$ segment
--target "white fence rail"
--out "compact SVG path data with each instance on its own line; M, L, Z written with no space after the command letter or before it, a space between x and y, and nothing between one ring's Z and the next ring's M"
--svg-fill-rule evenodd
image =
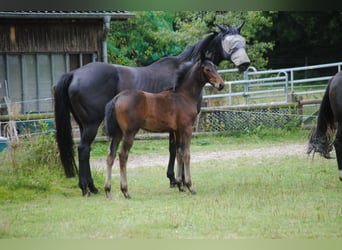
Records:
M320 94L324 93L328 80L342 68L342 62L335 62L337 63L322 64L309 66L259 71L253 67L249 67L247 71L243 73L243 79L230 81L228 80L224 82L226 86L223 93L207 93L211 90L206 87L204 94L204 100L208 101L220 98L223 106L247 105L273 103L288 103L292 101L289 95L292 94L301 95ZM237 69L228 69L226 70L219 70L220 75L228 76L232 73L236 74L232 77L236 77ZM325 70L329 73L324 73Z

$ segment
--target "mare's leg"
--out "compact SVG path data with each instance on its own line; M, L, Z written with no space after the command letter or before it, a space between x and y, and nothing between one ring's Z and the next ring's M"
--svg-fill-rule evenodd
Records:
M341 182L342 180L342 124L339 123L336 135L336 140L335 138L334 144L337 160L338 167L339 173L339 178Z
M174 132L170 132L169 137L169 153L170 153L168 166L167 171L167 177L169 178L170 182L170 187L172 188L176 186L176 181L174 171L174 167L176 155L176 145L175 136Z
M83 196L90 195L88 191L88 187L90 192L94 193L94 194L98 193L98 190L95 186L91 175L90 162L89 163L90 157L90 146L94 139L95 139L97 131L99 124L89 126L85 127L81 130L81 137L80 142L78 146L79 170L79 187L81 188Z
M106 180L104 190L105 190L106 198L111 198L111 192L110 194L111 188L111 180L112 168L116 155L118 145L122 137L121 131L120 134L115 135L112 139L108 150L106 162Z
M127 175L127 170L126 172L127 167L127 163L129 151L133 145L134 137L136 133L132 133L134 134L127 136L126 134L124 137L122 143L121 150L119 155L120 163L120 187L122 192L125 197L125 198L129 199L131 198L128 192Z

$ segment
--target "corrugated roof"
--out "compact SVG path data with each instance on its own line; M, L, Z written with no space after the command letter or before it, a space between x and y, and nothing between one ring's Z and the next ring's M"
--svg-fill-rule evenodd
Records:
M113 19L126 19L134 17L136 15L125 11L0 11L0 18L63 18L86 19L101 19L106 16L110 16Z

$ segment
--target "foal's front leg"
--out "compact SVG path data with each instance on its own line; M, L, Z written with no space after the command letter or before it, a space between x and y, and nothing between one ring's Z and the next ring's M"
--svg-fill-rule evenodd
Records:
M192 184L190 170L190 146L188 145L186 145L182 154L183 155L184 169L184 184L189 190L192 195L196 194L196 191L193 189Z
M185 190L183 184L184 184L183 179L183 164L182 149L179 147L177 147L177 154L176 152L177 164L176 181L176 183L178 187L180 192L185 192Z
M191 133L191 129L190 132L183 135L181 137L177 142L177 173L176 180L179 190L179 191L184 192L184 186L186 186L192 194L196 194L195 190L193 189L192 184L190 172L190 147Z

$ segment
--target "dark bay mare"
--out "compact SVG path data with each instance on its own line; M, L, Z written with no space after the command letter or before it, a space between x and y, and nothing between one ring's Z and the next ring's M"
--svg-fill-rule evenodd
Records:
M216 65L225 60L231 60L240 71L245 71L250 66L250 61L245 51L245 39L239 34L243 24L235 28L229 28L219 25L220 32L215 32L185 49L180 55L163 58L146 67L128 67L97 62L88 64L78 69L64 74L55 87L54 95L55 103L55 116L56 138L64 171L67 177L74 177L77 170L74 157L72 129L70 119L70 111L80 128L80 141L78 146L79 174L79 185L84 195L90 195L89 191L93 193L99 192L93 182L90 166L90 146L96 136L98 128L103 120L105 112L105 105L116 95L125 89L138 89L153 93L158 93L173 86L175 79L175 73L183 62L192 60L197 61L200 57L200 51L204 50L207 57ZM174 170L174 164L176 152L173 135L171 132L169 145L170 157L167 173L171 185L175 185ZM198 101L198 112L201 105L201 96Z
M325 93L322 100L319 112L317 126L315 131L312 135L309 141L308 148L308 154L318 152L325 158L330 159L330 153L334 145L336 154L338 167L339 171L339 178L342 182L342 70L335 75L335 76L330 79Z
M107 171L105 187L106 197L110 198L112 167L120 140L122 143L119 155L120 171L120 185L122 193L127 198L131 198L128 192L127 175L126 168L129 151L133 144L134 138L136 134L141 128L152 132L168 132L174 134L176 148L177 166L176 182L180 191L185 191L184 187L187 187L192 194L196 193L192 185L190 171L190 143L192 135L192 127L197 115L197 104L203 87L208 82L218 90L222 90L224 86L224 82L216 70L216 66L210 61L203 58L196 63L190 62L183 64L178 74L178 78L175 89L167 90L157 93L150 93L139 90L126 90L120 93L116 96L106 105L105 112L105 123L107 132L111 140L107 157Z

